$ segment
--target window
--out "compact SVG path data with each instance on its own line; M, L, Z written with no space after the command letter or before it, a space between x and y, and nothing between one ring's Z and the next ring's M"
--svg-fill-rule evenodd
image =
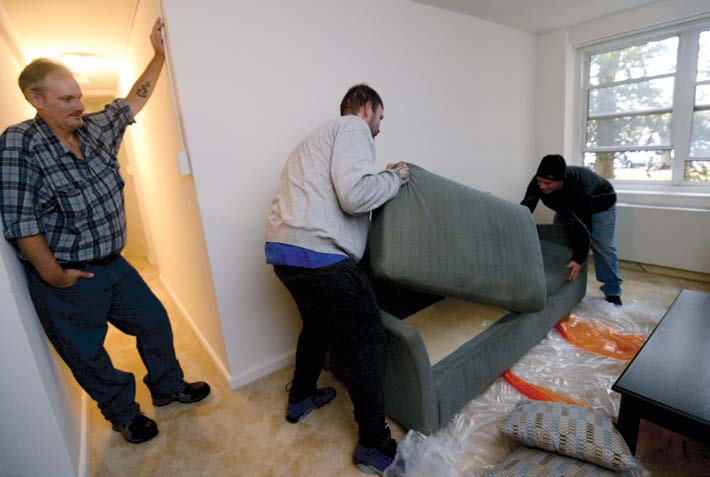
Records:
M627 41L623 44L605 45L585 52L585 139L583 143L584 164L606 178L628 182L710 186L710 25L688 27L654 37Z

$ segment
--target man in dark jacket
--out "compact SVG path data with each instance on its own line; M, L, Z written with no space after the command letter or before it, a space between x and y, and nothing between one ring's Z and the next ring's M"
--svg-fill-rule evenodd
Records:
M618 261L614 238L616 215L616 196L613 186L606 180L587 168L576 166L568 166L561 155L554 154L543 157L536 174L529 185L522 203L533 212L540 199L549 208L555 211L555 223L562 223L569 226L573 250L573 254L570 261L566 266L570 271L569 281L575 281L591 248L594 255L594 262L597 280L603 283L602 289L607 301L616 305L621 306L621 284L623 280L618 276Z

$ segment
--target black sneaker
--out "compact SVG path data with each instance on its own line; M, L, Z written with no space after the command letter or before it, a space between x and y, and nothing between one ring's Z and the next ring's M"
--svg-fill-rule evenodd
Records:
M307 398L298 402L293 402L289 401L286 414L286 420L291 423L296 423L302 421L310 412L327 404L335 398L336 392L334 388L330 387L324 387L316 390L314 394Z
M393 439L389 438L384 445L377 447L366 447L359 443L356 448L353 457L353 463L363 472L370 474L377 474L382 475L386 469L392 465L397 452L397 442Z
M192 403L200 401L209 395L211 390L210 386L205 382L199 382L189 383L185 382L183 388L179 391L166 395L154 395L152 401L154 406L161 407L176 401L183 403Z
M610 295L605 297L605 301L612 303L616 306L622 306L622 302L620 296L612 295Z
M121 433L125 439L127 441L131 443L141 443L150 440L158 434L158 428L156 422L139 412L129 423L123 425L114 423L112 425L113 430Z

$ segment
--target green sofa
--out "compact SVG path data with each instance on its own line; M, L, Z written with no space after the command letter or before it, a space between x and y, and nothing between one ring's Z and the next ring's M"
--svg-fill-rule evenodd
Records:
M369 263L389 340L385 391L386 413L405 428L430 433L442 427L467 403L483 391L533 346L584 297L586 286L586 267L574 283L567 281L568 271L565 267L571 256L565 229L554 225L536 226L528 208L473 189L436 175L410 164L411 179L395 198L373 214L368 246ZM407 322L406 316L435 301L439 297L452 297L500 307L511 311L481 333L432 366L420 332Z

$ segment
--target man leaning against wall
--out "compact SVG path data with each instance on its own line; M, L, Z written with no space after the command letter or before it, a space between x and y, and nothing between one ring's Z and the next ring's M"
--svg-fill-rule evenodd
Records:
M84 116L81 89L70 71L63 65L47 59L36 59L21 72L18 82L23 95L37 111L35 118L9 127L0 137L0 206L6 239L15 247L26 272L31 298L46 334L81 386L97 403L103 415L128 442L137 443L149 440L159 432L156 423L141 413L139 405L135 400L135 379L133 375L115 368L104 346L109 321L121 331L137 337L137 348L148 372L143 380L150 390L154 406L163 406L175 401L186 403L200 401L210 393L210 386L204 382L186 382L175 354L171 326L165 309L136 271L120 254L126 242L126 226L122 180L116 156L126 128L143 108L152 94L166 58L161 34L162 22L158 18L150 35L154 56L125 99L117 99L99 112Z

